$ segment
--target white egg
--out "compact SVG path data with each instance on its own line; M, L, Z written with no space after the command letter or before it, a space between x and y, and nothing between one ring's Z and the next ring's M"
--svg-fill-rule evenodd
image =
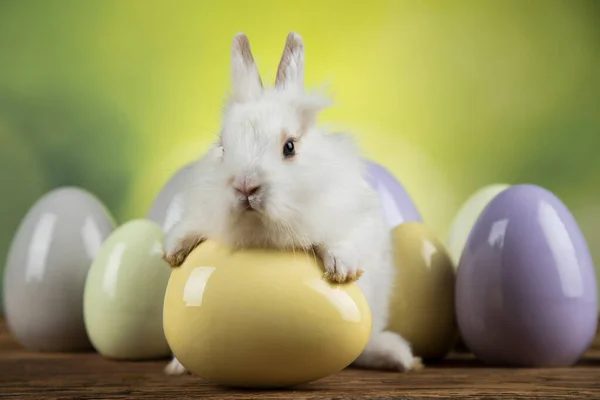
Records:
M4 275L4 300L6 321L11 332L21 344L31 350L40 351L72 351L91 350L92 346L85 330L83 310L83 293L87 273L104 240L114 230L114 221L107 210L97 198L82 189L68 187L54 190L42 197L29 211L20 225L11 245Z

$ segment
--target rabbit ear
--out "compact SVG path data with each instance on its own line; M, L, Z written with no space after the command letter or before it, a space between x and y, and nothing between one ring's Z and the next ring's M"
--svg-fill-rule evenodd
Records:
M233 92L234 98L239 101L245 101L255 99L262 93L262 82L256 65L251 52L249 40L246 35L242 33L237 33L233 39L231 51L231 68Z
M276 79L275 86L282 89L291 88L302 91L304 86L304 45L301 36L294 32L290 32L287 37L285 46L282 57L279 64Z

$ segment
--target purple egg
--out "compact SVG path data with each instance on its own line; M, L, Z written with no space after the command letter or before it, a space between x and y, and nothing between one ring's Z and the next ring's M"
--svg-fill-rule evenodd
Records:
M532 367L570 366L579 359L592 343L597 328L598 302L594 267L586 242L573 216L564 204L550 192L535 185L516 185L504 191L491 201L479 217L469 237L459 264L456 286L456 309L459 328L466 345L477 357L490 364Z
M393 228L405 222L423 222L420 214L413 201L408 193L401 184L390 172L380 165L374 162L366 160L367 174L366 178L371 185L377 192L382 203L385 215L390 227Z
M192 164L187 164L176 172L167 182L162 188L155 199L147 214L147 218L156 223L166 232L170 230L180 219L183 212L183 192L188 182L188 177L192 169Z

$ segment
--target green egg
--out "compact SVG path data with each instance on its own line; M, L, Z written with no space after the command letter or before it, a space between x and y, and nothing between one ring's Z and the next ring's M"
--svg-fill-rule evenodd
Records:
M164 298L170 274L170 267L162 258L164 233L158 225L151 221L143 219L128 222L117 229L104 242L87 275L84 293L84 315L86 330L95 349L104 356L111 359L134 360L160 359L169 356L171 352L164 335L162 319Z

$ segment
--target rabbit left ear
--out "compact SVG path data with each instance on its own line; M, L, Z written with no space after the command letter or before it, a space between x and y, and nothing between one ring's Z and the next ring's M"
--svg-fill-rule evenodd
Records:
M261 95L263 88L261 79L255 62L251 50L249 41L246 35L242 33L237 33L233 39L231 51L231 66L233 93L234 99L242 102L255 99Z
M282 57L279 64L276 78L275 87L282 89L291 88L301 91L304 89L304 45L301 36L294 32L290 32L287 37L285 46Z

